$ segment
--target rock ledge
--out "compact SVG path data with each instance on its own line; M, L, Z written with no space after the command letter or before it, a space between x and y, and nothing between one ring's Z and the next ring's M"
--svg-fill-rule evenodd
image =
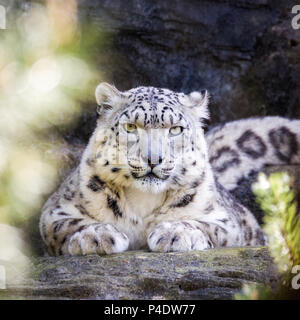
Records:
M156 253L141 251L133 251L107 256L99 256L95 255L75 257L49 257L37 258L32 261L31 275L27 277L16 277L7 285L7 289L2 292L5 298L45 299L179 299L231 299L240 289L244 283L258 283L275 285L277 277L274 265L265 247L255 248L225 248L206 251L198 251L186 253Z

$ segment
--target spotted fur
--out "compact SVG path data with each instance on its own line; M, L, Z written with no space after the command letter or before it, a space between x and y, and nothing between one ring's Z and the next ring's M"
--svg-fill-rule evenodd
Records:
M283 164L300 165L300 120L291 120L279 117L265 117L263 118L251 118L228 123L222 126L218 126L211 130L206 135L206 139L208 146L210 162L218 182L231 191L238 188L239 184L253 172L257 172L267 165L279 165Z
M140 87L121 93L114 87L102 82L96 89L99 117L97 126L86 148L80 164L64 182L56 193L51 196L44 206L40 222L40 231L49 253L53 255L109 254L132 249L148 248L153 251L178 251L201 250L224 246L264 245L264 239L261 229L250 212L236 201L230 194L215 178L210 162L209 155L219 181L228 171L242 165L241 152L252 161L257 161L261 155L268 153L268 145L262 139L260 135L246 127L235 140L237 147L222 142L227 141L227 137L218 136L220 143L212 153L208 153L203 127L208 115L207 109L208 97L207 92L194 92L190 94L177 93L170 90L150 87ZM294 156L295 148L282 146L287 141L293 141L293 136L282 130L270 133L269 143L277 147L277 157Z

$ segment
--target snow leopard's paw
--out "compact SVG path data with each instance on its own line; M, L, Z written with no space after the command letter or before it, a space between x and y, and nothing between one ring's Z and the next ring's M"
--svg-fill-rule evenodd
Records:
M202 230L193 226L190 222L182 221L178 221L174 222L164 222L157 225L155 229L149 234L148 239L148 245L151 251L163 252L178 251L205 250L204 249L212 248L212 244Z
M80 231L78 231L72 235L69 241L68 246L68 254L73 255L101 254L109 254L122 252L128 249L129 244L129 240L127 236L123 233L119 231L116 227L110 224L95 223L87 226Z

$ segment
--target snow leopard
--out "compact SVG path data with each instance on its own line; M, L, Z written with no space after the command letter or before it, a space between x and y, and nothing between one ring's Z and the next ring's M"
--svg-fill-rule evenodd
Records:
M40 221L40 233L50 255L64 255L111 254L131 250L143 249L158 252L168 252L200 250L222 247L265 245L265 237L253 214L232 196L228 190L237 185L239 179L248 174L254 168L260 168L272 159L282 162L299 162L299 121L291 121L280 118L266 118L233 122L214 129L205 136L204 131L205 122L209 117L208 107L209 95L206 90L187 94L154 87L138 87L122 92L108 83L100 83L95 91L98 117L96 127L83 154L79 164L44 205Z

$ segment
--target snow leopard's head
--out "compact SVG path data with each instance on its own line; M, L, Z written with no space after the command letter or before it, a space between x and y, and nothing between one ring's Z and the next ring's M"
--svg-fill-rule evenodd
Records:
M198 92L193 92L187 95L183 93L177 93L167 89L148 87L139 87L121 93L114 87L106 83L100 83L96 90L99 117L97 127L94 133L93 149L95 168L102 180L107 181L119 186L130 186L146 192L158 192L189 183L203 171L207 162L207 152L203 129L203 120L208 118L207 106L208 102L208 95L206 91Z

